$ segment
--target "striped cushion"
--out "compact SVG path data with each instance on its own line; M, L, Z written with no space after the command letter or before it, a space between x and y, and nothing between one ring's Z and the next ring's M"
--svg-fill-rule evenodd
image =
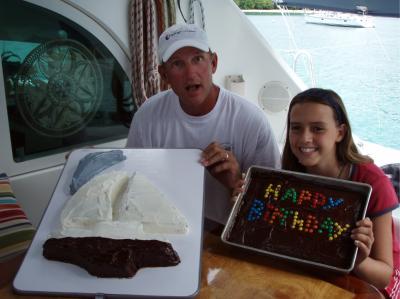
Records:
M9 180L6 174L2 173L0 176L0 262L14 256L27 250L35 232L34 228L27 218L20 205L18 204L11 188Z

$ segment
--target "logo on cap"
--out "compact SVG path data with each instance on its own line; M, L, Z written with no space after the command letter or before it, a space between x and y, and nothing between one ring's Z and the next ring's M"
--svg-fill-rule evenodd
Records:
M190 32L194 33L197 31L193 30L179 30L181 31L177 31L173 33L171 33L166 35L165 39L168 40L172 37L176 35L180 34L184 32Z

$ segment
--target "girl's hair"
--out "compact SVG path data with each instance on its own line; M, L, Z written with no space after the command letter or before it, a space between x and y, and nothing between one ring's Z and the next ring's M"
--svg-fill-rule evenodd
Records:
M360 153L359 152L355 144L353 139L349 120L342 100L338 94L332 90L317 88L311 88L296 95L292 100L290 104L287 117L286 131L286 139L283 151L282 160L282 168L284 169L296 171L305 172L305 167L298 162L290 147L289 137L290 125L290 116L293 106L299 103L317 103L326 105L332 108L336 120L338 125L345 124L346 128L344 138L336 145L336 154L337 158L340 163L361 163L374 162L371 158Z

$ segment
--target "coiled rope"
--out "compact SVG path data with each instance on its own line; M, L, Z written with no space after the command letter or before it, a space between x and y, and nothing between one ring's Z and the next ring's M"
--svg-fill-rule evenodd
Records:
M156 0L156 9L158 18L157 19L158 36L160 36L163 31L167 28L171 26L176 23L176 19L175 2L174 0Z
M174 0L131 0L129 9L130 19L129 29L130 35L130 42L132 69L132 93L135 101L138 107L149 97L157 93L162 89L166 89L167 85L161 81L158 71L157 48L157 43L159 35L168 27L176 22L175 4Z
M176 22L176 13L175 0L167 0L163 3L165 3L165 15L164 15L166 22L167 27L169 27L175 24Z
M176 19L175 2L174 0L156 0L156 9L158 18L157 19L158 36L160 36L163 31L167 28L171 26L176 23ZM165 90L169 88L168 84L160 77L160 90Z
M193 24L195 23L195 2L197 2L200 9L200 15L201 25L202 29L205 29L205 17L203 5L201 0L190 0L189 5L189 17L187 22Z
M147 25L147 38L145 38L146 42L147 40L146 55L145 59L148 59L146 66L146 72L147 76L145 77L146 81L146 95L150 96L155 94L160 91L160 77L158 73L157 42L158 36L156 28L156 19L155 4L154 0L149 1L145 1L145 6ZM144 98L147 99L147 97Z
M157 68L157 57L156 40L157 36L156 32L155 11L155 5L154 0L131 0L130 5L130 43L132 67L132 89L135 102L139 106L150 96L160 91L159 78Z

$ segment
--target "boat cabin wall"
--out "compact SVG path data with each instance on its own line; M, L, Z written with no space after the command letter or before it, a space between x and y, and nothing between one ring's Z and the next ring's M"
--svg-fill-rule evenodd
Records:
M214 77L214 82L229 89L235 89L226 78L244 78L240 90L235 90L257 106L268 107L268 101L277 100L274 93L279 97L279 91L275 90L277 86L283 89L287 96L287 105L292 96L305 88L303 83L271 48L267 42L232 0L203 0L205 26L212 48L218 55L219 59L217 71ZM71 149L51 152L23 161L17 161L13 155L10 132L9 116L7 108L4 72L0 63L0 134L2 141L0 145L0 172L6 172L10 177L14 193L26 212L29 218L35 226L39 224L65 163L65 156ZM90 32L111 54L127 77L131 79L130 53L129 46L129 0L110 1L106 0L55 0L51 1L39 0L24 1L57 13ZM284 129L287 111L286 106L282 106L277 110L264 110L271 124L277 139L281 144L284 140ZM89 145L100 147L123 147L126 142L125 136L120 139L102 143L96 142ZM189 14L188 1L181 1L181 7L186 19ZM200 20L201 9L195 3L195 22ZM177 23L184 21L176 4ZM272 86L272 92L268 89ZM272 94L271 99L267 96Z

